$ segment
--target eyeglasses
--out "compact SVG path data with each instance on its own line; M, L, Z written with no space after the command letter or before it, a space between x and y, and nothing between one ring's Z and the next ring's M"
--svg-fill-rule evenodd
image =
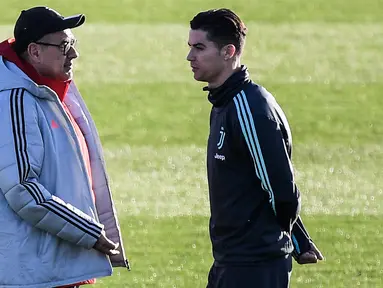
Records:
M34 42L37 44L48 46L59 47L62 52L62 53L65 57L73 46L74 49L75 45L76 47L77 41L76 39L72 39L69 41L65 40L60 43L61 44L57 44L42 42Z

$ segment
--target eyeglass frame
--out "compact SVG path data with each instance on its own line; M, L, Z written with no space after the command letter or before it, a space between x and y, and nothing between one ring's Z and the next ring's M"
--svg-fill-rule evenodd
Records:
M38 42L33 42L40 45L49 46L60 48L61 51L64 56L66 56L70 50L70 49L75 47L77 43L77 39L71 39L70 41L66 40L64 40L59 44L50 43L37 41ZM67 47L69 48L66 48Z

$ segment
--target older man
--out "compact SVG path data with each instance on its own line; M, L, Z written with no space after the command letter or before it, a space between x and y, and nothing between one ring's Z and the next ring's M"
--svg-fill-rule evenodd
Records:
M95 278L112 275L112 266L129 267L124 252L118 220L109 188L100 141L92 118L80 94L72 80L74 60L79 56L75 47L76 41L70 29L84 24L85 18L83 14L66 17L47 7L35 7L21 12L14 29L14 38L6 40L0 44L0 247L0 287L76 287L83 284L94 283Z

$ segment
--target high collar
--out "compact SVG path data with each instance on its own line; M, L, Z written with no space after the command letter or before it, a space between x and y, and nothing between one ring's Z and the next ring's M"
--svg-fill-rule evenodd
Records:
M215 107L219 107L225 105L229 101L235 96L235 92L241 87L241 85L250 81L248 71L246 66L242 65L240 70L233 73L220 87L209 89L211 88L205 87L202 89L205 91L209 91L208 99Z
M70 85L71 81L60 81L53 79L41 76L34 68L34 67L27 62L20 58L15 52L12 47L15 39L11 38L0 43L0 56L2 56L9 61L13 63L33 80L37 85L43 85L47 86L57 93L60 100L63 101Z

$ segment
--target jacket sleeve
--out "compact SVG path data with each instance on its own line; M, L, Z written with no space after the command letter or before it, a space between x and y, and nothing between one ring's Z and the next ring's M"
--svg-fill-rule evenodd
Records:
M254 115L247 103L243 103L239 98L234 100L236 106L238 119L246 145L244 149L248 149L255 167L255 173L260 180L263 190L268 193L271 206L283 231L291 233L292 226L299 214L300 210L300 195L294 181L293 170L285 145L280 127L277 122L265 115Z
M300 215L297 220L294 224L292 230L292 240L294 248L292 255L296 261L297 259L304 253L310 250L310 243L313 242L308 233L302 221Z
M49 156L45 155L42 136L40 129L36 103L33 97L23 89L12 89L14 90L0 92L0 129L1 133L0 142L0 190L3 194L11 209L25 221L35 227L75 244L89 249L93 247L104 227L91 217L55 196L39 182L39 175L44 158Z

